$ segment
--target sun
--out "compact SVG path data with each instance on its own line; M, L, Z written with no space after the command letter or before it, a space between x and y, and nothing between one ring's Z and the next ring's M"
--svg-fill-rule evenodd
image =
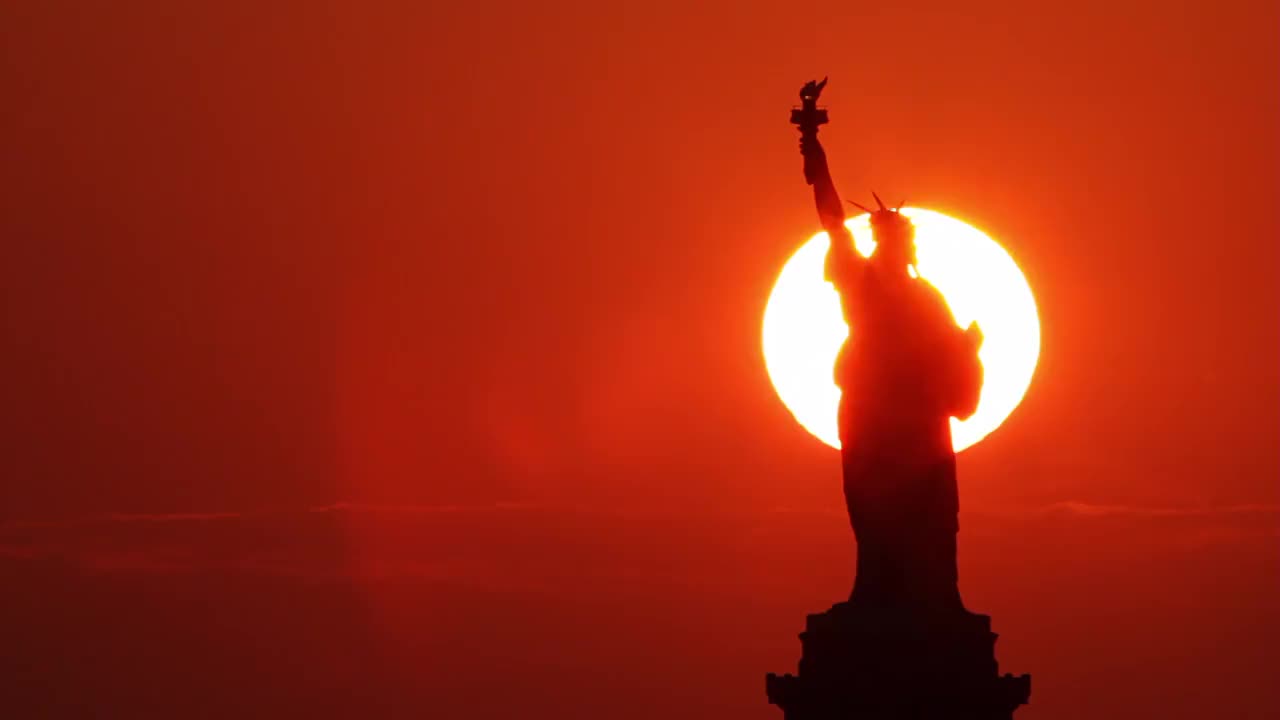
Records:
M933 283L945 297L961 328L976 320L986 337L979 355L984 367L984 383L976 413L965 421L952 420L954 450L958 452L977 443L1001 425L1019 403L1030 384L1040 352L1040 329L1036 306L1029 284L1009 253L985 233L961 221L928 209L905 207L900 211L915 223L919 274ZM762 341L767 370L778 395L799 423L825 444L838 448L837 413L841 392L833 380L833 365L839 349L851 329L844 323L836 290L822 278L828 242L826 232L817 234L797 250L780 272L763 315ZM867 214L848 219L858 253L868 257L874 247Z

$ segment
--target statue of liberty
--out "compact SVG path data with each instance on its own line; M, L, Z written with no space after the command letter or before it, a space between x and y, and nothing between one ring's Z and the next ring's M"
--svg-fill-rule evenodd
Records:
M1030 697L1030 675L999 674L989 616L967 611L960 598L957 573L958 495L951 418L967 419L976 411L984 378L978 353L983 337L976 324L961 330L942 294L916 271L915 227L900 205L890 209L872 192L877 208L868 210L875 249L866 259L856 249L817 134L828 115L815 104L826 80L805 84L791 119L800 129L805 178L813 188L819 218L830 242L825 261L825 277L838 292L849 334L835 361L834 380L842 391L838 420L846 504L857 543L856 576L849 600L807 616L797 674L766 675L768 701L784 710L784 720L922 720L1008 720Z
M819 218L831 241L825 263L825 276L838 292L850 333L834 365L834 380L842 391L839 415L844 494L857 545L856 577L849 604L853 610L963 611L957 581L958 494L950 418L964 419L975 413L984 375L977 353L983 337L975 324L961 330L941 293L915 270L914 225L899 209L886 207L875 192L876 209L859 208L869 213L875 248L869 259L858 254L818 136L818 127L828 119L815 105L825 81L806 83L801 91L802 107L792 112L792 121L800 128L805 180L812 186Z

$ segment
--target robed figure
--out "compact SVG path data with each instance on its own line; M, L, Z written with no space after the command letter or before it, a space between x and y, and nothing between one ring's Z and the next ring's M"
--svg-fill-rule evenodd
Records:
M909 218L875 198L877 208L869 211L875 249L868 259L857 252L817 134L827 115L815 105L825 81L807 83L801 91L802 105L792 116L800 131L806 181L812 185L819 218L830 239L824 277L837 289L850 333L834 366L834 380L842 391L839 418L844 493L857 544L857 569L850 604L854 609L947 611L963 609L957 585L956 540L958 529L958 492L950 418L966 419L976 411L983 378L978 352L982 337L976 324L960 329L943 295L915 270L914 226Z

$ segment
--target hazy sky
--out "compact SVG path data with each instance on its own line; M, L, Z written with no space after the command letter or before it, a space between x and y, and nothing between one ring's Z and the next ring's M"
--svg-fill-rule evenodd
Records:
M22 678L18 717L83 717L87 705L132 717L263 715L305 708L322 716L549 717L781 717L765 703L762 673L793 668L804 613L821 610L847 590L853 548L840 508L838 456L798 427L773 393L760 355L760 315L781 263L818 228L787 113L801 82L828 74L826 145L838 187L860 199L872 189L963 218L998 238L1019 262L1038 298L1043 336L1040 366L1025 401L1001 429L961 457L961 586L974 609L993 614L1003 669L1034 674L1032 703L1017 718L1264 718L1280 710L1264 668L1275 666L1280 456L1279 214L1280 10L1266 3L1084 3L696 3L20 3L0 10L0 190L3 422L0 563L6 587L4 672Z

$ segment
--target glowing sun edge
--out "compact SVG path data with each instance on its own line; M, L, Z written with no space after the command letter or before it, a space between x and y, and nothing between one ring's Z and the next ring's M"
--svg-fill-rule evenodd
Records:
M966 421L952 420L954 449L958 452L972 446L998 428L1021 401L1034 375L1040 348L1040 329L1036 304L1028 282L1008 252L985 233L953 217L921 208L904 207L901 211L915 222L919 272L944 294L961 328L977 319L986 337L979 355L985 370L985 381L976 413ZM827 445L839 448L836 415L841 394L832 377L833 361L848 332L835 289L823 280L823 264L828 244L825 231L812 237L792 255L777 278L765 310L761 335L766 367L777 393L799 424ZM860 255L869 256L874 248L867 214L846 220Z

